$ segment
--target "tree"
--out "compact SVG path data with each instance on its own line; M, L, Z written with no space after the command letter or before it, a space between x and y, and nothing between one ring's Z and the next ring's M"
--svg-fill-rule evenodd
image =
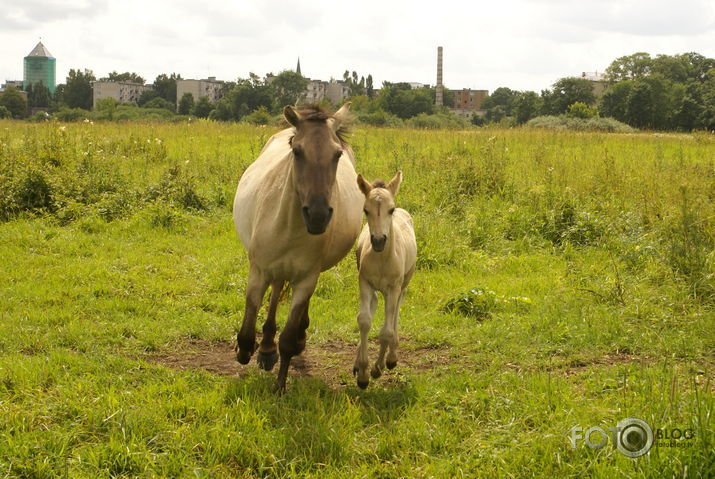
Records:
M642 52L638 52L631 55L620 57L613 61L606 70L606 76L610 82L615 82L625 80L641 78L651 73L651 70L653 61L648 53Z
M154 91L156 91L160 97L174 104L175 104L177 100L176 81L182 79L180 74L172 73L171 75L161 74L157 76L154 82Z
M270 89L273 94L273 109L274 113L282 110L287 105L294 105L300 101L304 96L307 88L308 80L299 73L289 70L285 70L273 77L270 85Z
M371 74L370 73L367 77L366 82L366 93L367 97L371 99L372 98L374 97L374 92L373 79Z
M627 122L627 100L633 87L633 80L625 80L608 86L604 92L600 100L599 108L602 114L607 117L611 117L622 122Z
M44 85L42 81L40 81L33 84L29 84L27 90L28 100L27 98L28 107L32 108L35 107L45 108L50 106L52 98L50 90Z
M524 91L519 94L513 103L513 113L517 124L522 124L539 115L542 108L542 99L536 92L530 91Z
M230 120L239 120L251 112L261 107L272 108L273 104L273 98L270 85L255 74L249 73L249 79L238 79L235 85L229 89L223 99L219 101L216 107L218 110L212 118L220 119L225 121Z
M207 96L201 96L194 106L193 113L196 117L201 118L208 118L211 112L214 108L214 106L209 100Z
M159 94L156 90L152 89L150 90L146 90L141 93L139 98L137 102L139 106L143 106L147 103L156 98L160 98ZM169 101L162 98L161 99L168 102ZM175 101L172 103L175 104Z
M184 115L188 115L192 112L194 105L194 99L192 93L186 92L188 93L184 93L179 102L178 113Z
M136 73L130 72L119 73L115 71L113 71L107 75L109 76L100 79L100 81L125 82L129 82L143 84L145 83L145 79Z
M542 90L543 108L543 113L551 115L557 115L565 113L568 107L574 103L579 102L592 106L595 102L595 96L593 92L593 86L592 82L586 79L574 77L566 77L559 80L553 84L553 90Z
M22 118L26 116L27 110L27 102L23 96L22 96L17 88L13 87L8 87L0 96L0 107L4 107L9 111L13 118Z
M65 86L63 90L63 99L65 104L70 108L81 108L87 110L91 110L93 102L92 82L96 80L95 76L91 70L85 69L84 71L71 69L67 78Z
M12 117L12 113L4 106L0 106L0 119L11 119Z
M117 108L117 101L111 97L107 97L97 101L95 107L95 112L101 117L99 118L110 120L114 119L114 114Z
M380 107L385 111L404 119L413 117L421 113L430 114L434 113L434 93L428 88L411 89L409 83L394 83L384 82L378 101Z
M486 119L489 121L499 122L504 116L512 116L516 99L519 97L519 92L506 87L500 87L495 90L482 102L482 109L487 110Z

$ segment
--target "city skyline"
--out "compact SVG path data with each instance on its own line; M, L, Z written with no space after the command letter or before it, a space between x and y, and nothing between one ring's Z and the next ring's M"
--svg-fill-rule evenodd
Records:
M350 6L318 2L287 6L275 1L238 3L217 1L198 10L194 3L185 1L147 3L73 0L64 2L34 0L11 6L0 22L0 80L22 79L22 60L40 38L57 59L57 82L63 84L70 68L88 68L99 78L114 70L136 72L151 83L158 74L177 72L185 78L206 78L211 76L230 81L253 72L261 76L294 68L299 56L304 76L320 80L340 79L346 69L365 76L372 74L378 89L384 80L436 84L436 46L444 46L444 83L447 88L493 89L503 86L519 90L542 90L561 77L578 75L584 71L603 71L613 59L642 50L654 55L696 52L711 57L715 56L715 6L710 2L688 0L675 6L667 2L567 2L556 0L521 1L511 0L492 5L476 5L457 2L443 2L434 11L401 1L384 4L370 1Z

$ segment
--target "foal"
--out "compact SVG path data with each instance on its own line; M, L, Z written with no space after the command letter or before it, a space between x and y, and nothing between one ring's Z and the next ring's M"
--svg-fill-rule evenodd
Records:
M377 291L382 293L385 303L385 320L379 337L380 341L379 355L371 371L372 378L378 379L387 365L390 370L396 366L398 341L397 333L399 309L406 289L415 269L417 249L412 218L406 210L395 207L395 201L402 179L402 173L398 172L387 185L381 181L377 181L371 185L359 174L357 178L358 185L365 197L364 211L368 221L360 234L356 251L359 274L360 300L360 311L357 317L360 330L360 340L353 372L357 377L357 385L364 389L369 385L367 341L372 319L377 307Z

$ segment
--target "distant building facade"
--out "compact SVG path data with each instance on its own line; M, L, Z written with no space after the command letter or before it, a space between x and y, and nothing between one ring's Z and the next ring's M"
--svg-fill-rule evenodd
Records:
M40 41L35 47L24 59L23 90L27 90L30 84L41 82L54 94L56 87L56 60Z
M178 111L179 103L184 94L191 93L195 102L205 95L211 103L215 103L222 98L225 92L225 82L218 80L214 77L200 80L186 79L180 79L176 81L177 89L177 102L176 107Z
M338 104L350 96L350 89L346 82L332 79L330 81L314 80L309 79L304 96L303 101L310 104L314 103L318 103L326 99L330 100L333 104Z
M597 72L581 72L580 78L588 80L592 82L594 95L598 98L603 94L607 86L607 80L605 74Z
M119 103L128 102L137 102L143 92L153 89L153 85L147 85L125 81L121 82L105 81L96 81L92 83L93 89L93 109L98 101L107 98L112 98Z
M2 89L6 89L10 87L13 87L19 90L23 90L24 86L24 82L21 80L6 80L5 84L2 85Z
M463 89L459 90L451 90L452 98L452 106L451 111L460 116L467 118L471 118L475 113L482 116L486 113L482 108L482 104L488 96L488 90L482 90Z

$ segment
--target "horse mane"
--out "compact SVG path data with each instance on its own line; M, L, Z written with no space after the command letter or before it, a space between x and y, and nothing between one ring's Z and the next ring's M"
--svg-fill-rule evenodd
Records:
M322 106L318 104L302 105L299 111L299 114L302 119L308 121L327 121L328 119L335 118L333 114ZM338 128L335 133L338 138L343 145L346 145L349 136L351 132L351 119L349 116L347 119L343 118L340 122Z
M383 180L379 179L377 180L375 180L372 184L373 188L385 188L386 186L386 184Z

